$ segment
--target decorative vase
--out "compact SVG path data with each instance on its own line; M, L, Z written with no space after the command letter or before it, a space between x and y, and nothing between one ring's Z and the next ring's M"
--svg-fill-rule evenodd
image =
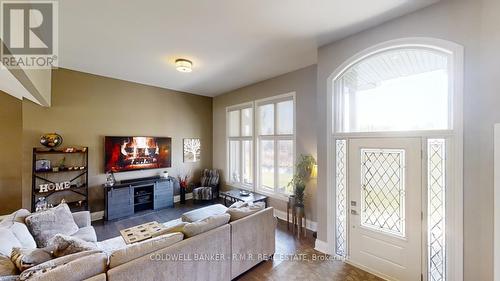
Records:
M63 137L56 133L48 133L41 136L40 141L41 144L46 147L51 148L55 148L59 146L63 143Z
M180 202L181 204L185 204L186 200L185 198L186 192L186 188L181 186L180 189Z

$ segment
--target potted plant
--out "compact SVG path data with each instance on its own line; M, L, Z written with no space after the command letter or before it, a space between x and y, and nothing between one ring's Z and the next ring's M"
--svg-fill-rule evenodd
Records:
M292 186L294 188L295 202L296 207L304 207L304 196L307 182L310 178L314 165L316 165L316 159L311 155L305 155L301 154L299 159L296 165L295 173L292 178L292 179L288 184L288 186Z

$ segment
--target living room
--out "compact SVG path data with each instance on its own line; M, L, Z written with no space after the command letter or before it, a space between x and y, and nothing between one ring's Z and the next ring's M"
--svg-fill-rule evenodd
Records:
M431 281L500 280L500 152L500 127L498 74L500 38L498 14L500 4L497 0L361 1L223 1L108 1L0 1L2 10L0 92L0 281L15 280L426 280Z

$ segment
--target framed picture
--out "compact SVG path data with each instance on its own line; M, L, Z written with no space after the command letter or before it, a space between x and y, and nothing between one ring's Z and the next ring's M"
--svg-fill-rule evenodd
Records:
M35 162L35 171L38 172L43 172L51 170L51 164L50 160L44 159L40 159Z
M199 138L185 138L187 139L183 139L183 152L184 150L183 156L184 162L196 162L200 161L201 151L201 143Z

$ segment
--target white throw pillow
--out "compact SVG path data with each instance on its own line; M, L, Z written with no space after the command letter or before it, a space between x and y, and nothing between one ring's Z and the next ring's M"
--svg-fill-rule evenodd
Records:
M211 216L203 220L190 223L186 224L183 229L183 232L186 237L192 237L199 234L206 232L228 223L230 219L230 215L226 213L223 214Z
M242 205L242 207L231 207L226 211L231 217L230 221L234 221L240 219L258 212L259 211L263 210L265 206L264 202L257 202L255 203L250 203Z
M202 220L214 215L219 215L225 213L227 209L228 208L221 204L215 204L205 207L201 208L188 212L184 213L181 217L181 220L185 222L193 222Z
M22 247L22 245L9 228L0 228L0 254L6 256L10 257L13 248L16 247Z

